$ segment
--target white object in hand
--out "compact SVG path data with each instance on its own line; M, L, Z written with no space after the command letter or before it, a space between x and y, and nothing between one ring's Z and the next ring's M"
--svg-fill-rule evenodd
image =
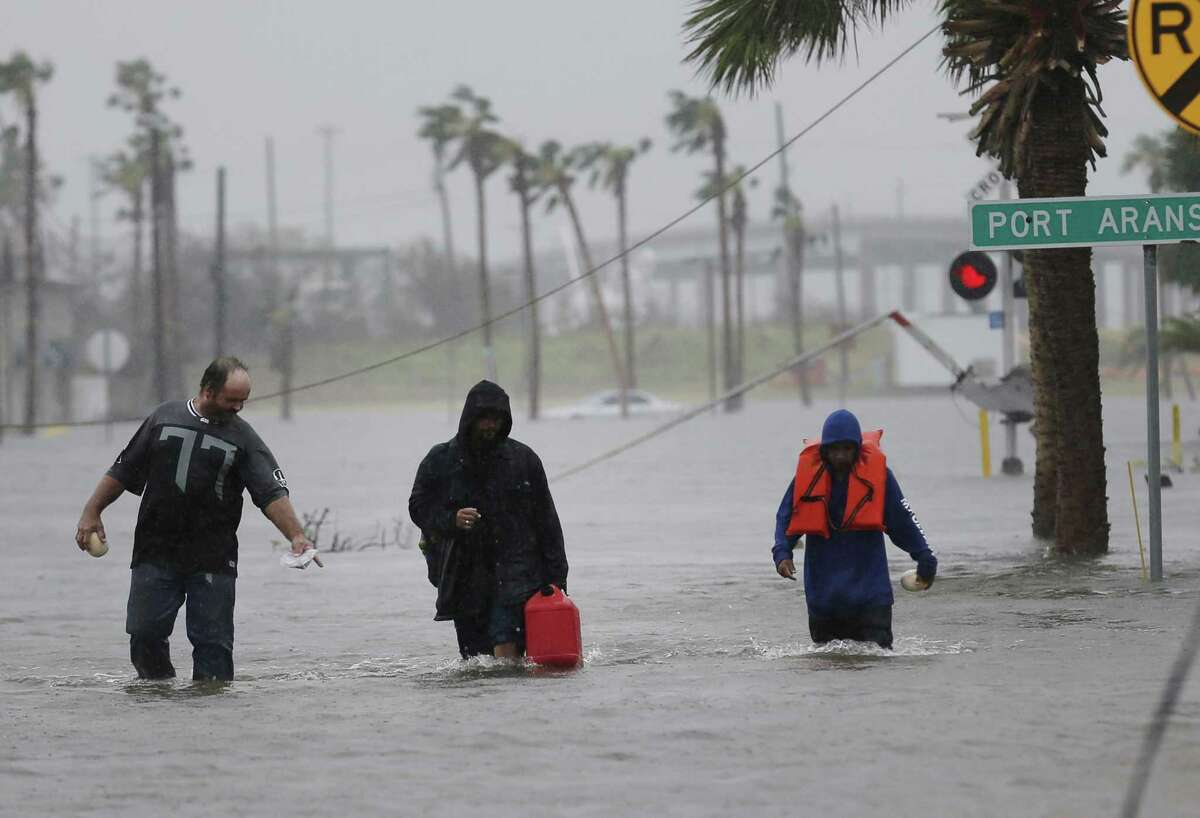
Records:
M289 551L283 554L280 559L281 566L299 569L305 569L318 556L318 552L316 548L310 548L299 554Z
M919 577L915 569L910 569L901 576L900 583L903 588L908 591L921 591L926 589L930 586L926 581Z
M99 558L105 555L108 551L108 547L106 542L100 538L99 533L94 531L90 533L86 550L91 556Z

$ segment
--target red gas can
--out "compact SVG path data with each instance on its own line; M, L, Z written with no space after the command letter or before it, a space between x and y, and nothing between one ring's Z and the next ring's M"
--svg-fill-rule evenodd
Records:
M537 592L526 602L524 611L527 657L536 664L563 667L575 667L582 662L582 647L580 613L575 604L557 586L552 586L553 594L547 595Z

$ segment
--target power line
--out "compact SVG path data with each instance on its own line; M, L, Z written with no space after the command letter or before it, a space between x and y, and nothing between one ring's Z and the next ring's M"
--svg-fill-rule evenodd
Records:
M833 115L932 35L941 29L940 23L925 33L877 70L791 138L744 171L730 179L724 186L714 189L708 196L686 211L636 242L602 262L525 303L492 317L487 321L372 364L294 387L287 392L292 393L309 390L368 373L422 354L465 337L483 328L514 316L534 304L545 300L591 276L671 230L726 192L734 188ZM143 418L129 418L113 421L87 421L53 424L39 424L33 428L63 427L100 425L106 422L140 422ZM280 391L250 398L252 402L283 396L284 392ZM29 428L19 424L10 424L0 428Z

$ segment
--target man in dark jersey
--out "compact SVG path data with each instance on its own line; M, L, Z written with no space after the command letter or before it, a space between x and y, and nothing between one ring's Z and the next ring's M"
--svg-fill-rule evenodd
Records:
M234 357L214 359L203 374L198 395L190 400L165 402L146 419L93 492L82 513L76 533L76 544L83 550L93 532L106 539L100 514L126 490L142 496L134 538L126 628L130 636L131 661L142 679L174 678L168 643L178 611L186 599L186 633L193 646L193 680L230 680L233 676L233 615L238 554L237 528L241 518L243 490L249 490L253 502L290 542L292 553L299 555L315 547L304 533L289 498L286 480L268 447L239 415L252 387L246 366Z

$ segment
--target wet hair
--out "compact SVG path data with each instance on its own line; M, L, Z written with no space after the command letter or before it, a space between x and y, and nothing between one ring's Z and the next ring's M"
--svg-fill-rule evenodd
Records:
M224 356L214 359L205 369L200 382L200 392L211 390L216 393L220 392L226 384L229 375L238 370L249 371L245 363L236 357L228 356Z

